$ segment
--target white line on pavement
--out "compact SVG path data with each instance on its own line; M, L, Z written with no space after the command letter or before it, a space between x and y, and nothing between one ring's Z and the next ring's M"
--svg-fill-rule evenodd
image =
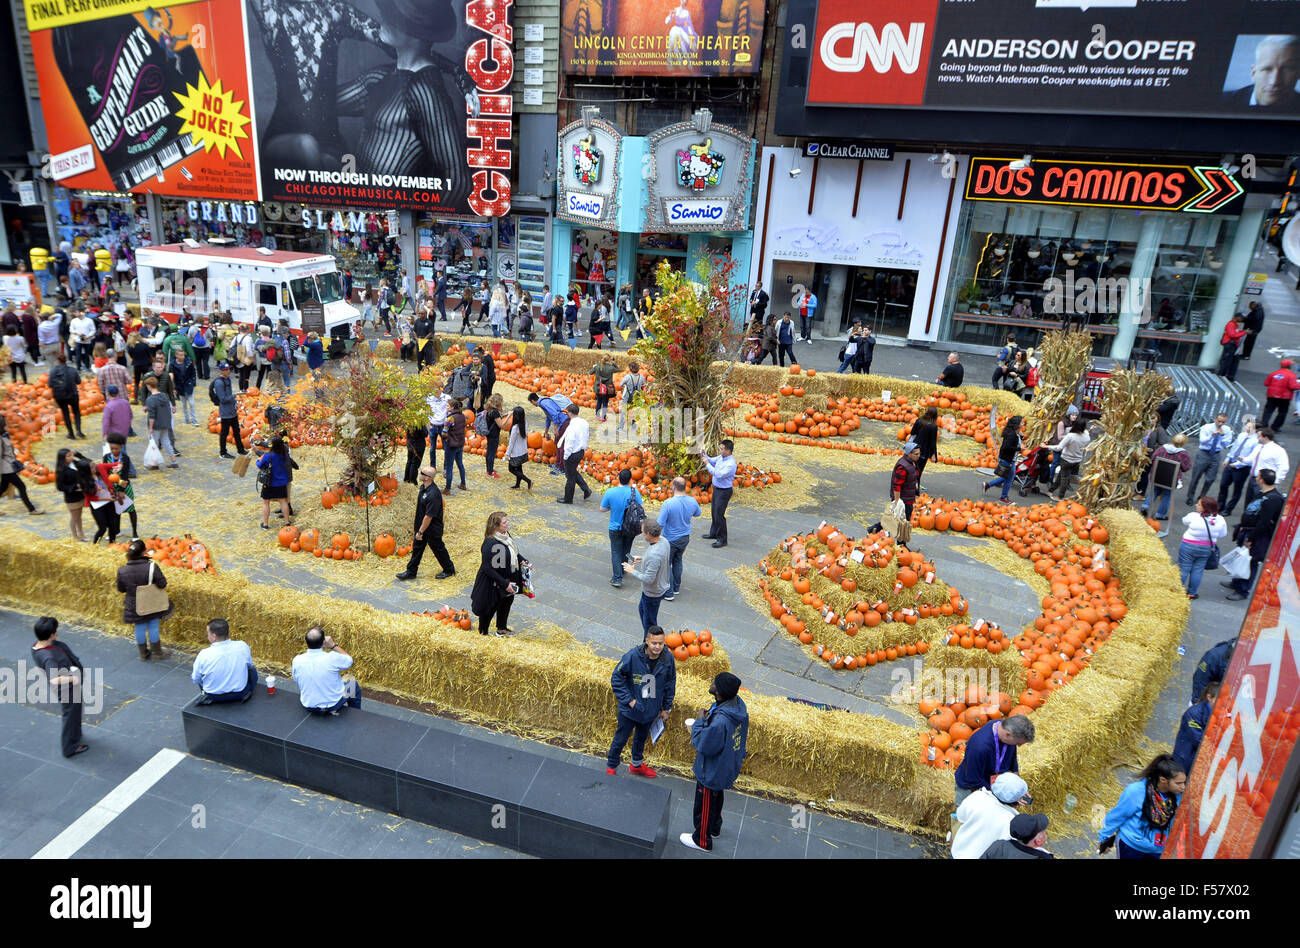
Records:
M66 859L71 857L187 756L179 750L164 748L124 780L32 857L36 859Z

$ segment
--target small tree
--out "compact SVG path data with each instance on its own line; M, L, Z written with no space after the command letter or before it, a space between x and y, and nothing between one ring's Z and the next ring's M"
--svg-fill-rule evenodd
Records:
M638 342L633 350L651 371L652 379L647 400L668 418L649 426L650 442L658 455L668 461L676 474L688 476L698 471L700 446L716 452L727 408L726 382L744 336L732 322L732 312L744 303L745 287L732 281L737 264L727 256L700 262L694 282L662 261L655 274L660 293L651 313L642 319L642 327L649 335ZM685 422L688 415L694 420L689 427Z

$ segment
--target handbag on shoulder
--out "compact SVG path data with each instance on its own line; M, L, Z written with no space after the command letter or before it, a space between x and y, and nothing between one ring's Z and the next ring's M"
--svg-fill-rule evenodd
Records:
M151 561L149 568L147 584L136 587L136 614L142 617L146 617L164 612L169 608L170 602L166 590L153 585L154 571L157 565Z

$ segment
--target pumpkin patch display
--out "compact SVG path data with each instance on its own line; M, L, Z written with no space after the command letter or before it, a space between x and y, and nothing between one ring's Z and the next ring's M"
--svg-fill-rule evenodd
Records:
M31 383L10 382L0 386L0 412L7 422L7 432L13 445L16 459L24 463L19 475L41 485L52 484L55 480L55 471L33 459L32 450L42 439L58 430L61 416L48 383L48 374L43 373ZM81 414L102 413L104 398L93 377L80 383L78 387Z
M142 539L146 547L146 555L160 566L183 569L198 573L215 574L216 570L212 558L205 545L188 534L182 537L173 537L161 538L156 536ZM130 543L120 542L108 545L110 549L126 552Z

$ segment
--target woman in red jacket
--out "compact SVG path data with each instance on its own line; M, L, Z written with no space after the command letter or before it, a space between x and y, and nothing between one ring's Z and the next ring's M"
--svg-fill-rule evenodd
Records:
M1217 374L1234 382L1237 369L1241 342L1246 335L1246 331L1243 326L1243 315L1235 314L1230 322L1226 325L1221 339L1222 349L1221 360Z

